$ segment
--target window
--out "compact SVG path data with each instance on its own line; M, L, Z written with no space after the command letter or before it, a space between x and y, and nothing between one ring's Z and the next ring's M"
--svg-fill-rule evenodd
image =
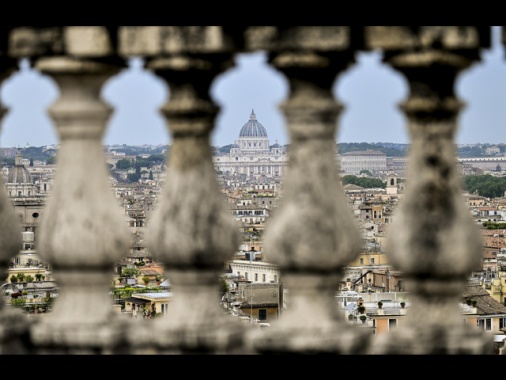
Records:
M262 281L265 282L266 282L266 274L262 274Z
M259 309L258 315L258 319L262 321L267 320L267 310L265 309Z
M278 276L276 275L274 275L274 282L277 282L278 280Z
M388 325L389 329L391 329L397 327L397 319L388 319Z
M370 259L370 264L374 264L375 263L375 259L373 258Z
M364 263L364 259L362 258L360 258L360 264L363 265Z
M254 277L256 282L258 281L258 272L257 274L256 272Z
M492 322L491 318L485 318L483 319L479 319L478 322L478 326L480 329L489 331L492 330Z

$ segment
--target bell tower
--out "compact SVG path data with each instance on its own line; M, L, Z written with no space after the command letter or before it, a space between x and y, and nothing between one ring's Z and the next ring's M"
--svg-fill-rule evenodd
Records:
M386 190L388 195L397 195L398 193L398 186L397 181L398 183L398 178L396 174L392 171L388 174L387 179L387 183Z

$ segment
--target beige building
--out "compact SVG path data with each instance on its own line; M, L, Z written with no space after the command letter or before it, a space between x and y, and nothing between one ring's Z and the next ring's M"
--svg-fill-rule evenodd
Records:
M233 260L228 263L232 274L236 275L238 278L255 283L275 283L280 282L280 272L278 266L264 261L255 261L254 258L251 260Z
M385 153L373 150L367 150L365 151L359 151L347 152L339 155L341 170L346 173L357 175L363 170L369 170L373 175L379 172L383 172L387 171L387 158Z
M51 273L47 264L43 262L37 254L35 238L39 222L44 210L47 194L40 194L32 176L26 167L20 150L18 148L15 158L15 166L9 170L5 185L8 194L13 204L15 213L21 226L22 241L19 254L12 258L10 264L6 280L9 281L12 276L21 273L28 275L43 274L46 280L50 280ZM49 185L45 189L49 191Z
M137 293L133 293L132 296L125 300L125 313L135 318L151 318L152 311L154 311L158 314L165 316L168 310L169 304L172 298L172 292L167 292Z

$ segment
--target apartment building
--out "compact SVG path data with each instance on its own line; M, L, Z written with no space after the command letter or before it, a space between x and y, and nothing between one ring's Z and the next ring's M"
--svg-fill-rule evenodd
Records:
M358 151L348 152L338 155L342 172L355 175L359 175L362 170L366 170L370 172L374 175L380 172L387 172L388 168L386 154L382 152L373 150L367 150L363 151Z

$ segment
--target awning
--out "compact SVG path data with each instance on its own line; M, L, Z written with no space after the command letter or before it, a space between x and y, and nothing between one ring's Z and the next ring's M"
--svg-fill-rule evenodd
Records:
M145 305L145 304L150 302L151 301L136 298L132 297L130 297L126 299L125 300L126 303L130 303L140 305Z

